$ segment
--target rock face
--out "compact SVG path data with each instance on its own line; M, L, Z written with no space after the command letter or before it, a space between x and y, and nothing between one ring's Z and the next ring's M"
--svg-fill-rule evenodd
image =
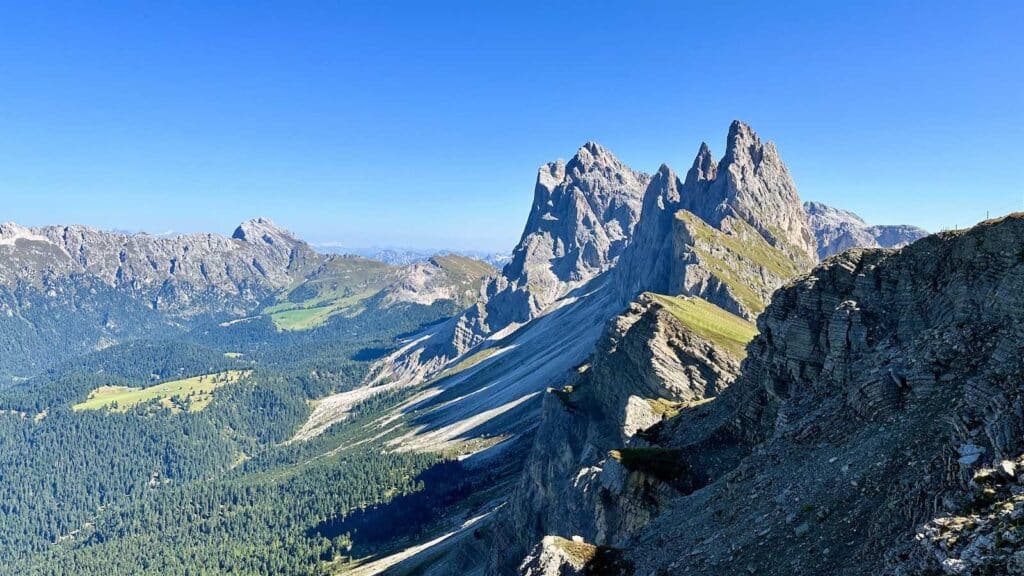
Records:
M681 182L672 169L663 165L652 179L645 196L641 221L637 226L634 239L616 270L616 283L621 294L628 299L645 290L668 294L682 294L700 297L750 320L762 311L772 292L800 271L808 269L817 260L814 242L792 180L772 143L763 144L749 127L735 121L729 129L726 153L721 162L715 161L707 144L702 144L685 180Z
M805 202L803 206L808 215L810 225L817 240L819 258L823 259L851 248L863 247L900 248L929 234L924 230L910 225L881 225L871 226L854 213L816 202Z
M901 250L848 250L777 293L758 323L760 334L751 344L737 380L710 403L684 409L644 434L652 445L672 451L697 490L680 494L652 521L621 543L622 557L635 575L751 573L760 574L1012 574L1020 571L1017 523L1023 515L1018 470L1024 459L1024 388L1024 215L1013 215L963 232L935 234Z
M482 335L502 329L509 324L526 322L574 287L579 286L613 266L631 240L634 228L640 216L641 201L650 177L626 166L607 150L596 143L587 142L568 163L558 161L546 164L539 169L533 204L521 239L500 278L486 287L484 307L474 319L474 329Z
M598 144L591 142L582 146L568 163L556 160L539 168L532 209L521 239L500 275L483 284L476 299L465 311L406 352L391 359L377 370L377 378L413 381L477 346L487 337L514 329L541 314L559 298L580 287L614 266L631 240L634 228L640 216L640 203L650 177L627 166Z
M748 125L734 120L729 130L725 155L716 167L707 146L703 143L685 182L686 192L682 197L683 208L697 215L716 228L725 218L737 218L751 225L774 247L781 250L797 263L807 265L817 260L815 240L801 206L795 185L774 144L770 142L764 143Z
M645 442L640 434L680 408L715 396L732 381L739 369L739 353L715 343L688 323L696 317L678 313L676 306L688 302L646 293L624 313L611 321L589 363L580 367L578 379L568 387L549 391L544 400L540 429L506 516L498 528L490 569L496 574L506 573L546 534L565 538L582 534L592 543L615 546L656 515L659 507L688 488L689 479L670 468L653 475L636 472L651 463L655 468L665 455ZM541 549L531 553L532 563L559 558L546 538Z
M619 257L631 239L633 229L640 216L640 204L650 177L626 166L600 145L588 141L567 164L560 161L547 164L539 169L533 205L522 237L504 271L504 276L515 285L529 288L534 313L559 297L567 285L578 284L608 269Z

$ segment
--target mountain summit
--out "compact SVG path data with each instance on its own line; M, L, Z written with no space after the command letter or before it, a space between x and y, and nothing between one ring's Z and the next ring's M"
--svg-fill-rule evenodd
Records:
M727 217L738 217L755 228L773 246L782 250L799 263L809 265L817 261L815 240L801 206L796 187L774 144L762 141L748 124L734 120L729 129L725 154L717 167L709 161L710 151L703 144L694 163L694 168L703 168L703 179L687 177L688 188L683 203L684 208L716 227Z

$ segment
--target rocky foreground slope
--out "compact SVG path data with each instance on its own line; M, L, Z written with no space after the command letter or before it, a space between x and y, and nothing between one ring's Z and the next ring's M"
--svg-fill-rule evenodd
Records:
M720 392L717 385L687 389L706 401L677 404L663 419L643 431L608 418L606 410L591 410L574 419L556 418L578 432L602 427L620 434L624 448L610 451L577 477L561 477L561 485L538 479L535 486L560 486L533 506L522 506L520 524L546 533L532 542L533 552L517 566L499 549L492 558L491 573L562 574L578 573L667 574L1024 574L1024 487L1019 479L1024 450L1024 215L1014 215L961 232L932 235L901 250L851 250L831 259L773 296L738 372L703 353L682 346L679 365L695 364L699 370L671 369L669 375L702 374L696 382L733 383ZM540 473L571 471L583 451L574 448L597 434L553 434L549 454L566 454L564 462L548 457ZM620 387L606 398L650 395L650 382L612 378ZM564 501L584 503L568 516L557 511ZM574 395L555 391L545 403L552 406ZM649 370L654 382L670 383L670 376Z

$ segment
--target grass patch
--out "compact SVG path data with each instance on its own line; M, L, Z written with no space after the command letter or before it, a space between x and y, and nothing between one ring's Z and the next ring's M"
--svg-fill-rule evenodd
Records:
M670 483L681 478L686 474L686 467L678 450L659 448L622 448L608 452L609 456L624 466L627 470L640 472Z
M431 257L432 262L449 273L463 278L469 280L477 280L496 273L496 269L486 262L468 257L451 254L444 254Z
M182 411L197 412L209 405L213 398L213 391L223 385L236 382L252 372L248 370L229 370L224 372L202 375L184 379L170 381L144 388L120 386L102 386L92 391L86 400L72 407L74 411L106 409L117 412L124 412L140 404L156 401L173 411Z
M283 302L264 309L264 314L269 314L277 330L288 331L308 330L323 325L328 319L337 314L344 313L353 313L361 302L377 293L378 289L372 289L337 298L333 300L324 298L319 296L308 301L297 303Z
M745 355L746 346L758 333L755 325L700 298L688 297L675 297L651 293L647 294L699 336L727 350L734 355L742 359Z
M571 540L556 536L551 536L550 541L552 546L557 548L566 554L574 565L578 567L584 566L591 562L595 557L597 552L597 547L588 543Z

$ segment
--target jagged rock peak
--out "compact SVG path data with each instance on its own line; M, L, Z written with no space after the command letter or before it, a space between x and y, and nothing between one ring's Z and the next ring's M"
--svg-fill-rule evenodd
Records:
M264 217L257 217L248 220L242 223L237 227L232 235L232 238L249 242L253 242L262 241L269 244L273 244L277 241L282 240L286 240L292 243L296 242L297 238L290 231L275 224L271 219Z
M795 184L773 143L764 143L748 125L739 121L733 121L729 129L726 152L718 166L715 180L704 189L695 191L686 208L714 225L718 225L726 216L735 215L755 227L774 246L781 248L804 267L817 260L817 247L797 192Z
M753 129L748 124L735 119L730 125L725 156L723 158L723 164L749 161L756 165L760 164L768 152L775 153L774 145L770 142L764 144Z
M588 141L578 149L576 153L566 166L569 172L577 171L584 172L594 170L595 166L615 170L619 170L628 169L611 151L594 141Z
M702 142L692 165L686 176L685 183L687 187L695 186L701 182L714 181L717 175L718 164L706 142Z

